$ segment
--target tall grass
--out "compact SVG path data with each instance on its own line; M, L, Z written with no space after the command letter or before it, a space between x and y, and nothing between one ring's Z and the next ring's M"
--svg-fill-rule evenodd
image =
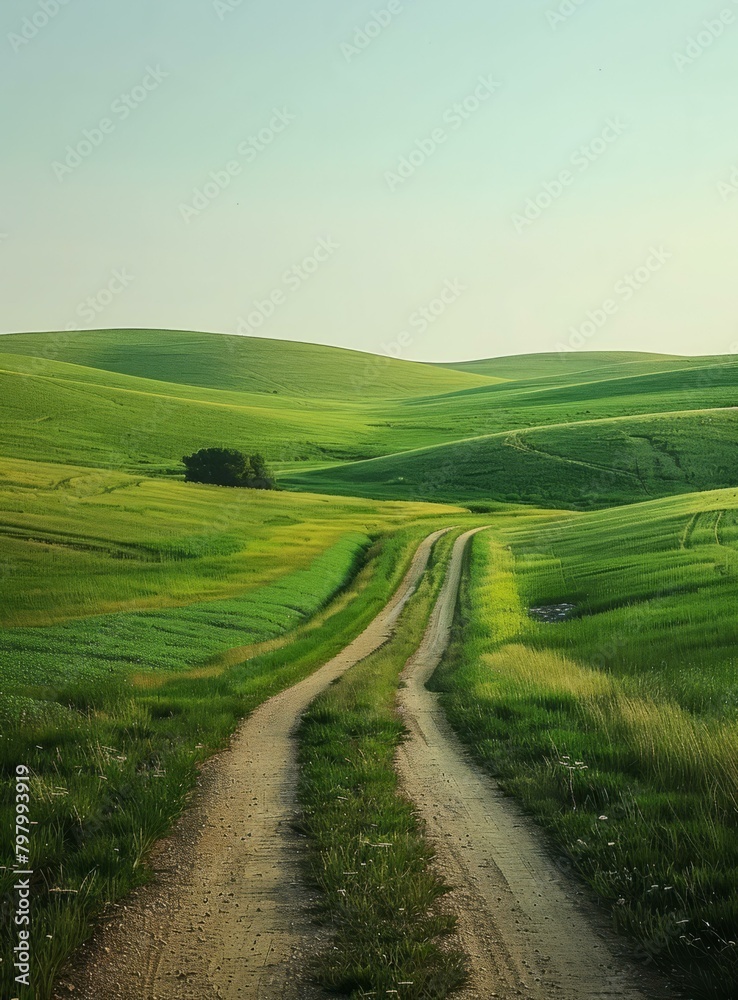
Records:
M709 495L579 519L534 533L527 528L475 540L453 648L435 679L452 722L475 753L550 831L555 841L611 909L614 925L632 936L635 955L660 964L694 997L728 1000L734 997L738 968L738 724L733 636L734 575L714 572L726 557L708 535L684 555L681 526L712 502ZM565 598L578 603L579 617L556 625L531 620L527 607Z
M28 1000L47 1000L59 966L91 932L95 916L147 878L146 855L154 841L165 833L183 806L197 774L198 763L225 743L240 719L269 696L299 680L346 645L372 619L402 577L417 542L429 529L417 525L376 543L351 583L349 578L356 559L344 559L338 579L320 569L295 592L281 619L272 619L270 635L293 628L283 639L239 650L233 658L198 663L197 650L190 650L192 669L184 669L185 649L176 670L164 672L117 669L103 680L97 672L78 671L71 681L46 691L47 702L22 693L4 703L0 761L3 783L0 828L10 830L12 815L10 779L18 763L25 763L32 771L31 816L36 825L32 828L34 984ZM0 996L14 996L12 977L12 876L0 867L1 935ZM315 618L294 630L301 614L315 610L343 585L346 589ZM11 865L6 837L0 865Z
M178 608L203 601L239 599L297 570L307 569L316 558L350 534L372 537L401 527L414 518L443 513L435 507L289 494L278 491L239 490L130 476L123 473L0 458L0 625L10 628L47 626L85 617Z

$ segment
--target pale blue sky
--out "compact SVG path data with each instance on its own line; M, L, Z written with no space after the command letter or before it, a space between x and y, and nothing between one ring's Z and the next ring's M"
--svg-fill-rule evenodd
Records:
M199 329L313 341L426 360L461 359L567 347L698 353L737 351L738 165L735 96L738 79L738 1L675 0L655 5L636 0L469 0L465 3L392 0L396 12L360 54L342 49L388 2L264 0L66 0L17 0L0 8L2 135L0 225L1 331L127 326ZM235 163L229 187L194 203L194 191ZM102 142L79 162L63 162L87 131ZM544 189L564 170L568 181L550 205ZM538 196L545 208L534 222L521 217L527 203ZM728 10L719 38L717 24L687 51L687 41L717 19ZM577 150L603 134L585 171ZM302 266L322 238L338 248ZM449 108L469 98L464 123ZM413 161L398 178L398 164L413 151ZM258 136L271 123L282 132ZM132 93L128 110L115 101ZM107 117L108 134L94 132Z

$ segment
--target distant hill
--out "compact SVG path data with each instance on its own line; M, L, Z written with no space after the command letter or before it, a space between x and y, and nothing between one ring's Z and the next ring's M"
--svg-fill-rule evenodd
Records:
M700 411L603 420L502 433L287 477L284 485L319 492L368 497L482 503L486 501L527 502L541 506L586 509L629 503L671 495L723 488L738 484L738 409Z
M339 399L391 398L429 395L489 384L490 378L417 363L306 343L180 331L152 330L114 330L106 331L75 331L65 335L41 333L1 335L0 352L48 359L148 379L185 385L254 393L275 393L290 396Z
M358 496L470 503L517 501L542 505L587 508L738 484L737 432L734 407L738 402L738 360L735 356L691 358L614 352L507 357L449 367L402 361L309 344L186 332L122 330L0 336L0 456L162 476L181 475L180 457L201 447L224 446L263 452L285 488Z
M694 367L702 363L714 363L718 358L700 358L639 352L583 352L573 351L520 355L460 362L444 363L438 366L471 374L516 381L549 379L553 381L570 382L573 376L586 376L599 379L664 371L677 370L681 367Z

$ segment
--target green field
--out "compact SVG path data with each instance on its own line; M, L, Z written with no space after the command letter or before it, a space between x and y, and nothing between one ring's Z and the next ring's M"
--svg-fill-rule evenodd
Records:
M34 998L47 997L61 962L89 934L93 917L146 877L143 859L183 806L201 760L223 744L242 717L270 695L301 678L352 639L386 601L405 568L414 544L455 508L262 491L237 491L93 467L90 451L79 446L76 465L0 457L0 528L3 544L0 568L0 768L9 777L20 760L33 770L34 819L45 838L34 842L34 908L37 982ZM11 935L3 935L0 993L12 996ZM4 785L0 823L9 830L12 811L9 785ZM76 409L80 427L93 427L99 413ZM0 869L0 899L9 898L13 878ZM21 390L5 399L10 408L23 395Z
M72 951L91 933L93 919L147 877L144 861L153 843L164 834L183 807L197 775L197 764L224 744L240 720L266 698L297 681L337 653L361 631L384 604L403 575L416 544L439 519L424 519L374 542L352 530L300 570L291 570L288 554L281 560L282 576L228 600L203 601L183 607L93 616L45 627L4 629L0 667L0 769L9 778L19 761L31 768L34 821L45 836L32 841L36 978L34 1000L49 996L56 973ZM11 935L3 936L0 982L4 995L12 995ZM13 805L7 781L0 806L0 824L10 829ZM9 867L0 871L0 898L10 899L13 880Z
M512 527L509 522L476 539L454 648L435 680L453 724L478 757L547 827L559 846L610 907L616 926L636 937L639 954L677 972L693 996L732 999L738 968L736 945L738 864L738 681L734 622L738 590L738 490L723 490L589 514L547 525ZM571 606L567 620L543 621L532 618L527 610L564 604Z
M35 859L41 977L34 1000L47 998L59 963L88 935L94 915L145 877L145 854L183 806L199 761L224 743L242 717L272 693L304 676L357 635L396 586L419 538L442 525L490 524L493 530L476 539L461 610L463 627L438 677L452 722L475 751L544 824L648 957L675 968L708 997L730 998L720 984L735 974L738 794L738 685L735 679L735 612L738 578L738 359L585 352L426 365L312 345L172 331L94 331L0 336L0 628L0 764L6 777L20 759L33 769L38 822L50 835ZM398 733L391 700L404 647L400 641L322 701L309 721L335 737L375 700L377 780L392 798L387 765ZM278 475L279 491L234 490L183 483L182 455L213 445L263 452ZM571 603L572 617L556 623L533 621L529 607ZM400 921L392 930L399 950L421 977L410 929ZM357 972L348 935L331 969ZM423 591L406 621L416 636L431 591ZM357 800L356 816L346 816L348 838L367 802ZM7 953L0 969L0 991L9 989ZM402 834L416 836L409 813Z
M676 371L683 368L715 364L715 357L683 357L641 352L614 352L561 351L553 353L528 354L437 365L449 369L482 376L491 376L510 380L542 383L546 380L571 383L632 375L648 374L660 371Z
M287 573L308 568L316 558L349 536L364 545L369 537L389 533L411 520L441 512L427 504L381 503L357 499L330 500L325 497L268 491L241 491L56 464L0 459L0 524L5 572L0 579L0 624L38 626L105 613L170 608L240 596L280 580Z
M475 385L489 385L489 376L468 376L448 370L351 351L309 344L191 332L128 330L120 331L74 331L70 333L12 335L0 338L0 351L100 370L178 385L203 387L257 394L277 394L292 398L321 398L341 400L354 396L361 402L373 394L385 398L401 398L447 392Z
M496 501L533 503L541 507L586 509L628 503L660 496L726 487L735 483L738 473L738 408L657 414L649 417L623 417L507 432L458 442L284 477L284 485L350 496L471 503Z
M308 345L162 331L120 331L61 335L32 334L0 337L0 412L4 456L158 475L181 475L181 455L215 443L248 449L254 443L283 475L286 487L334 491L332 471L323 481L301 478L315 468L388 456L442 444L455 444L488 435L622 417L682 413L734 407L738 385L738 362L733 358L668 359L637 355L607 355L598 366L590 355L577 365L562 353L537 364L500 358L501 377L491 374L494 362L484 362L485 375ZM439 462L459 467L460 480L472 482L457 498L467 500L481 492L496 497L505 494L528 503L562 503L531 487L530 479L510 447L501 453L503 474L510 467L511 489L481 480L474 452L468 469L466 443L461 453L440 453ZM356 470L356 487L366 495L372 495L374 467L379 487L403 474L379 466ZM335 491L346 493L354 481L351 466L336 471ZM421 496L436 500L440 494L422 484ZM583 490L579 483L570 502Z

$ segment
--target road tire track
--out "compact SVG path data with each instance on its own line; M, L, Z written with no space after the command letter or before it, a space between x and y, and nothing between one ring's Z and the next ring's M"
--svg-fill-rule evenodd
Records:
M435 863L443 879L454 888L446 900L459 919L458 944L470 957L471 977L458 1000L509 1000L523 996L536 1000L648 1000L669 995L662 986L623 957L626 945L612 936L581 886L561 873L546 852L542 835L488 775L473 764L447 722L435 695L425 687L448 645L460 583L465 547L475 530L458 537L451 556L444 584L420 647L407 664L400 692L400 708L410 736L398 752L397 765L404 791L416 805L436 854Z

